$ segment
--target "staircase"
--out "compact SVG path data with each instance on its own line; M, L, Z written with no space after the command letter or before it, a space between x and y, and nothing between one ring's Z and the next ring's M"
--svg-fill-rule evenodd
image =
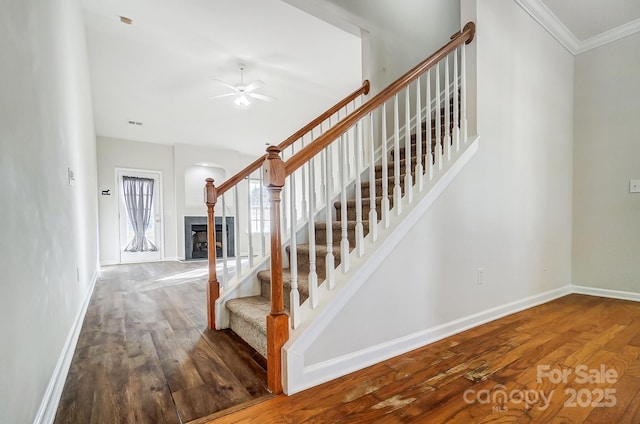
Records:
M248 268L243 265L238 239L234 258L227 258L226 249L222 249L223 281L218 281L214 248L209 250L208 312L210 328L230 328L267 359L268 386L275 393L282 393L283 366L288 370L288 381L303 363L298 355L293 366L281 354L291 331L296 339L306 333L304 324L318 317L312 313L329 305L334 294L349 284L351 272L356 273L377 255L380 261L389 251L376 250L403 220L411 215L412 206L420 203L464 154L467 146L466 104L465 45L474 39L475 25L468 22L447 44L369 100L362 100L369 90L368 82L278 146L269 146L267 154L216 188L212 179L207 180L206 190L209 228L214 228L214 206L222 198L222 242L226 243L225 213L229 208L235 215L236 233L240 233L240 188L244 183L252 200L250 180L260 179L268 194L271 251L266 250L264 225L254 234L248 225ZM254 236L261 236L260 255L254 254ZM208 231L208 246L216 246L215 231ZM236 277L227 279L228 264L235 266ZM283 268L283 253L288 260L289 268ZM261 189L258 197L262 208L263 194ZM383 235L378 243L378 227Z
M266 358L266 323L265 316L270 313L271 303L271 270L263 270L256 273L260 283L260 295L231 299L225 303L230 315L230 328ZM309 244L297 244L297 271L298 289L300 296L300 305L309 298L309 283L308 276L310 271L309 252ZM325 222L316 222L315 226L316 256L316 267L319 285L323 284L326 278L327 226ZM332 226L333 251L336 269L341 264L341 248L335 241L341 240L342 230L342 202L339 200L334 203L334 218ZM352 197L346 201L348 237L351 252L356 247L356 199ZM390 205L392 209L394 202L395 162L395 151L390 151L386 173ZM383 180L383 165L375 165L375 176L376 210L382 210ZM283 269L283 278L285 309L290 313L291 269ZM401 147L399 151L400 172L399 176L400 186L404 194L406 171L406 147ZM369 223L370 199L362 198L362 220L364 235L367 236L369 232ZM416 133L411 138L412 177L415 179L417 155ZM431 152L436 152L438 143L436 137L435 118L431 118ZM422 124L422 152L427 152L427 124ZM445 109L441 109L440 119L441 133L445 134ZM369 193L371 183L364 180L361 184L361 193ZM453 131L453 105L450 109L450 130ZM435 165L435 153L431 153L431 163ZM426 159L426 153L422 153L422 164ZM287 255L291 249L287 246ZM382 221L380 215L378 222Z

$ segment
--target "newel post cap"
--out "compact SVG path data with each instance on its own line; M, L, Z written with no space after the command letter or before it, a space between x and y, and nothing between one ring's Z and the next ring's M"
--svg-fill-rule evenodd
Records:
M286 174L285 166L280 156L281 149L277 146L270 146L266 149L268 153L263 165L263 179L265 187L283 187L285 182Z
M214 179L212 178L207 178L206 180L205 191L205 203L209 206L215 205L215 204L217 200L217 192L216 188L214 184Z

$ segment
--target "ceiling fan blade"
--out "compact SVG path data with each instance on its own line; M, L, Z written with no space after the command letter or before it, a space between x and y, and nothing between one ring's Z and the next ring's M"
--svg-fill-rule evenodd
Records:
M239 93L234 92L232 93L228 93L214 96L208 97L211 99L226 97L230 96L234 96L238 94Z
M251 92L263 86L264 84L264 82L260 80L256 80L250 84L246 86L245 86L243 91L247 93Z
M224 81L217 79L213 79L213 81L214 81L221 84L222 85L233 90L235 91L233 92L238 92L239 90L237 87L230 84Z
M246 93L246 95L252 98L269 102L272 102L276 100L275 98L268 96L256 93L248 92L250 93Z

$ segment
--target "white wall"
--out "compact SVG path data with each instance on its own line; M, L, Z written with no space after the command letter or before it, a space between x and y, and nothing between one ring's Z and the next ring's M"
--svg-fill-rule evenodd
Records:
M574 284L599 288L635 292L640 292L640 263L637 258L640 247L640 193L629 193L629 179L640 179L640 140L638 128L638 101L640 93L640 35L636 34L581 54L575 58L575 129L574 166L573 277Z
M97 197L95 141L83 20L77 0L0 0L0 48L3 58L0 64L0 196L4 200L0 212L2 287L0 302L0 423L33 423L40 407L49 407L47 414L54 413L67 370L61 363L65 349L75 347L72 331L88 295L97 269ZM67 167L75 173L75 185L69 185ZM55 381L61 385L54 387L47 387Z
M119 235L118 200L116 186L116 168L126 168L158 171L162 172L163 190L162 195L163 203L164 247L163 254L165 258L177 258L177 239L176 220L175 179L173 146L148 143L102 137L98 137L97 147L98 167L98 184L100 191L109 189L112 194L108 196L99 195L100 239L100 264L105 265L119 263Z
M304 353L304 365L333 366L328 361L404 337L534 296L565 287L571 283L573 57L550 36L515 3L502 0L477 0L477 39L478 131L481 136L480 151L383 263L379 264L375 273ZM477 285L477 270L484 267L484 285Z
M395 0L391 2L363 0L284 0L335 25L352 32L359 31L363 39L363 76L371 81L373 94L385 87L428 56L441 46L448 37L459 30L460 7L458 1L444 0Z
M206 177L212 177L218 185L256 159L231 150L217 149L180 144L173 146L102 137L98 137L98 183L100 191L111 189L112 196L99 196L100 236L100 263L104 265L119 263L118 226L118 200L115 194L116 168L128 168L161 171L163 176L164 257L169 260L184 259L184 216L206 216L207 211L204 203L203 190ZM246 223L242 219L240 236L245 238L241 241L246 250ZM236 213L233 209L228 208L228 217ZM221 206L217 206L216 215L221 216ZM241 200L245 205L246 191ZM198 165L205 163L210 166Z
M175 154L174 158L176 185L176 208L178 241L177 256L183 260L185 256L184 235L184 216L207 216L207 210L204 200L203 190L207 176L214 178L214 184L219 185L254 161L257 157L242 154L232 150L208 148L183 144L176 144L174 148ZM243 252L247 249L246 215L240 218L240 240ZM227 195L227 216L233 216L237 213L233 208L233 194L231 190ZM219 198L215 209L216 216L222 216L222 202ZM197 163L206 163L210 166L195 172L193 166L198 167ZM241 207L246 204L246 191L238 194L241 199ZM200 194L198 203L194 201L194 194L197 190ZM199 174L201 181L193 181L192 177ZM185 189L187 184L196 185L190 190ZM241 208L242 214L247 208Z
M371 81L374 93L385 87L435 51L453 34L459 30L460 7L458 1L444 0L395 0L391 2L372 2L368 0L326 0L342 8L346 12L349 19L365 31L365 47L368 61L363 64L364 69Z

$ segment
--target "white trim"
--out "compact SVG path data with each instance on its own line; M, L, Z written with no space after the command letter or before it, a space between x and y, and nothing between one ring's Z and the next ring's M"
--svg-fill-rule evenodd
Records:
M573 55L577 55L628 36L640 31L640 18L632 21L584 40L580 41L560 20L541 0L515 0L518 5L524 10Z
M531 16L535 20L552 36L571 53L575 55L579 47L580 42L575 36L558 18L546 5L539 0L515 0L517 4Z
M572 285L572 292L576 294L580 294L594 296L610 298L614 299L627 300L631 301L640 302L640 293L622 291L589 287L576 285Z
M579 48L575 54L579 54L601 46L618 40L638 32L640 32L640 19L635 20L592 37L581 42Z
M164 211L164 174L162 170L153 170L133 168L115 167L115 192L118 203L117 207L118 217L118 233L117 242L118 260L117 264L125 264L164 261L165 252L165 239L164 228L165 224ZM142 174L157 174L158 182L158 214L161 220L160 224L158 249L160 257L158 259L134 261L122 261L122 245L121 212L123 198L122 189L120 186L121 178L125 173Z
M57 410L76 347L87 309L93 294L98 276L98 271L96 270L89 284L89 288L79 311L71 328L59 357L55 368L48 385L33 423L35 424L49 424L54 422Z
M301 355L295 352L290 353L285 351L285 358L290 366L300 367L294 377L291 369L288 370L289 379L287 386L287 395L290 395L391 358L408 352L469 329L520 311L537 306L572 293L571 286L567 285L556 289L499 306L393 340L336 358L309 366L305 367Z
M285 393L290 394L321 383L317 382L324 377L326 381L337 377L340 369L344 371L343 375L350 371L342 365L332 371L324 370L310 377L306 374L310 372L304 365L303 354L326 327L366 282L376 268L371 266L363 266L367 263L379 263L384 260L421 217L478 151L479 137L476 137L452 164L426 193L420 201L405 205L407 213L395 220L390 227L381 231L376 246L370 245L365 250L372 252L366 257L358 257L352 254L350 258L352 262L352 271L349 275L341 274L336 275L336 289L329 291L320 291L322 308L311 309L302 304L301 311L303 324L292 332L289 340L283 348L283 382ZM370 234L364 240L371 243Z
M528 309L570 294L578 294L631 301L640 302L640 293L597 288L575 285L566 285L562 287L502 305L437 326L336 358L308 366L304 366L304 357L300 352L284 350L284 363L290 367L285 369L287 378L286 385L286 394L290 395L323 383L424 346L486 323L523 310ZM329 322L332 317L325 317Z

